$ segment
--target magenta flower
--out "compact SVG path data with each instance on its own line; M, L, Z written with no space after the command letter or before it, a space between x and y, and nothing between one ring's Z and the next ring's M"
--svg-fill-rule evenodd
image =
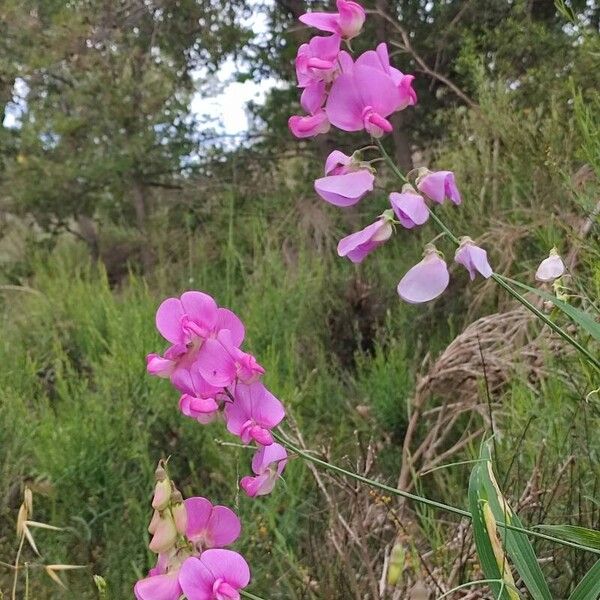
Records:
M299 47L295 63L296 72L298 80L298 86L304 88L315 82L332 82L337 66L337 57L340 51L341 39L339 35L335 34L331 36L315 36L307 43L303 44Z
M447 199L451 200L456 205L461 204L461 196L455 182L455 175L450 171L442 171L434 172L426 171L424 174L419 176L417 180L417 189L436 202L441 204Z
M337 0L336 4L339 13L310 12L302 15L298 18L304 24L318 29L324 31L338 34L346 39L351 39L357 36L360 32L364 23L366 16L364 9L358 3L348 0Z
M183 593L182 587L179 582L179 568L175 571L161 574L154 574L137 582L134 588L134 593L137 600L179 600Z
M175 387L182 392L179 402L180 411L186 416L190 417L204 424L211 422L215 417L219 409L219 397L224 393L223 388L209 384L202 376L199 369L199 365L195 364L189 370L185 369L179 369L173 376L172 382Z
M179 581L187 600L240 600L239 590L247 586L250 580L250 573L248 565L242 556L232 550L216 549L210 549L202 553L199 558L188 558L182 565L179 576Z
M389 197L390 202L394 212L403 227L410 229L424 224L429 219L429 210L422 196L416 193L411 186L406 186L402 193L392 192Z
M325 163L325 175L340 175L348 173L352 170L351 166L353 162L353 158L338 150L333 150L328 156Z
M275 442L273 444L259 448L255 454L252 461L252 470L256 476L244 476L239 484L249 497L254 497L271 493L277 480L282 474L287 463L287 453L284 447Z
M364 129L374 137L380 137L385 133L392 131L392 125L386 118L396 111L402 100L400 93L393 79L382 70L367 66L355 64L351 71L345 71L333 82L325 108L328 117L331 124L345 131L359 131Z
M399 283L397 290L400 297L407 302L413 304L427 302L439 296L447 287L449 283L449 273L445 262L440 256L435 249L430 247L426 251L425 256L421 262L411 268L404 276Z
M218 505L214 506L208 499L201 497L192 497L185 500L184 503L188 516L185 534L199 552L211 548L222 548L233 543L239 537L241 530L241 522L235 513L227 507Z
M289 118L288 122L288 126L292 134L298 138L306 138L311 137L328 132L330 128L330 123L326 113L322 108L309 115L303 116L295 115Z
M337 250L339 257L346 257L355 263L359 263L363 261L366 256L387 241L391 236L393 232L391 219L389 214L384 213L378 221L357 232L343 238L338 245Z
M331 175L317 179L314 184L315 190L320 197L331 204L341 207L348 207L356 204L368 193L373 190L375 177L369 169L362 169L338 175Z
M469 238L464 238L461 243L455 254L455 261L463 266L468 270L471 281L475 279L477 273L487 279L494 273L489 263L486 251L473 243Z
M357 58L355 66L367 66L381 71L392 79L398 90L398 103L395 110L401 110L409 106L415 105L417 101L416 93L411 86L415 76L410 75L406 75L396 68L390 65L387 46L384 42L377 46L375 51L372 50L365 52Z
M285 416L285 412L282 404L274 395L270 393L262 383L258 382L250 385L239 383L235 386L233 402L227 404L225 408L225 415L227 423L227 428L231 433L240 437L242 441L246 444L253 440L262 445L268 446L274 442L270 430L278 425Z
M194 291L184 292L180 298L169 298L159 306L156 316L156 327L163 337L172 344L162 357L152 354L147 357L147 366L149 373L164 377L173 376L176 370L189 367L196 361L201 363L206 356L202 350L204 343L208 338L216 336L221 330L228 330L235 345L239 347L244 339L245 331L240 319L230 310L218 307L213 298L205 293Z
M541 262L536 272L535 276L536 280L543 282L552 282L563 275L565 271L565 266L555 247L553 248L548 257Z

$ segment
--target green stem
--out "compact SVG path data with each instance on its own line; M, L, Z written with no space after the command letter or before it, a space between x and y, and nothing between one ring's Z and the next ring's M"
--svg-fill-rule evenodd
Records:
M600 371L600 361L596 358L583 346L563 329L555 323L534 305L508 284L503 276L495 273L490 277L510 295L566 341L570 344L579 352L595 367ZM430 207L429 212L432 219L436 224L453 243L458 246L460 243L459 239L434 212ZM377 144L383 157L397 177L404 182L408 181L398 168L383 146L380 140L376 139Z
M241 596L247 598L251 600L264 600L264 599L256 595L244 590L239 590Z
M437 598L436 600L442 600L456 591L477 585L481 585L495 583L499 583L499 584L503 583L503 580L497 579L482 579L462 584L455 587L450 590Z
M424 505L439 509L470 519L472 518L469 511L401 490L368 478L318 458L299 448L285 439L278 432L272 432L275 439L296 455L326 469L381 490L393 495L409 499ZM600 549L587 546L510 524L496 521L496 525L534 537L600 555Z

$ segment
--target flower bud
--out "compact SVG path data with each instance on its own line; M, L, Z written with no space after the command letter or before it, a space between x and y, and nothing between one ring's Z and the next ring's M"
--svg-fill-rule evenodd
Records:
M181 493L177 490L172 493L171 498L172 513L174 520L176 529L179 534L184 535L186 531L187 523L187 513Z
M170 500L171 494L171 483L169 478L157 481L155 488L154 496L152 502L152 507L156 510L161 511L165 509L168 505Z
M174 546L177 538L177 531L174 520L169 511L166 511L161 514L152 539L149 545L149 549L153 552L158 554L165 553Z

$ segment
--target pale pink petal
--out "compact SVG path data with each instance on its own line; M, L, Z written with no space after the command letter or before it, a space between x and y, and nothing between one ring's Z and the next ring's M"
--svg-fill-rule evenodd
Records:
M338 175L343 168L348 166L352 161L352 157L347 155L339 150L333 150L328 156L325 163L325 175Z
M188 600L214 600L213 587L216 578L208 567L198 558L194 557L190 557L182 564L179 574L179 582L183 592ZM210 552L210 549L205 552Z
M162 302L157 311L156 316L156 326L161 335L168 341L173 344L179 344L183 342L183 331L181 327L181 320L184 314L184 310L179 299L173 298L169 298Z
M270 494L274 488L276 481L276 479L272 477L270 473L265 473L258 476L244 476L240 481L240 486L249 497L253 498L258 496Z
M340 240L337 250L340 257L348 257L353 263L360 263L371 252L381 245L391 237L393 230L390 222L386 219L379 219L379 220L360 231L352 234Z
M337 15L334 13L310 12L312 13L306 13L300 16L299 19L305 25L316 28L320 30L335 33L339 31L339 28L337 20Z
M330 128L330 124L327 115L324 110L318 110L314 115L304 116L298 116L296 115L289 118L288 122L288 126L291 132L298 138L306 138L311 137L328 132Z
M147 366L146 364L147 371L150 375L154 375L163 378L169 378L173 373L176 364L171 360L164 358L157 354L148 354L146 358Z
M271 445L262 447L257 450L252 460L252 470L256 475L260 475L264 473L268 470L269 466L275 463L282 465L281 472L287 462L288 453L281 444L275 442Z
M391 205L397 218L405 228L410 229L423 224L429 219L429 210L422 196L418 194L410 192L401 192L403 193L392 192L389 197Z
M540 263L535 275L536 280L543 282L551 282L563 275L565 271L565 266L560 256L556 253L551 253L551 255Z
M398 293L402 299L409 303L422 303L432 300L441 294L447 287L449 283L449 273L445 262L439 256L436 252L431 252L419 263L409 270L398 284Z
M458 249L455 254L455 261L463 266L468 270L471 280L475 279L477 273L487 279L492 275L493 271L488 261L487 252L483 249L471 243L463 243Z
M356 204L367 194L373 190L375 177L370 171L364 169L340 175L333 175L320 178L315 181L315 190L320 197L331 204L342 207L348 207Z
M182 594L182 589L178 580L178 572L152 576L141 580L137 582L134 588L134 593L137 600L178 600Z
M455 182L454 174L450 171L439 171L437 172L431 172L419 178L417 182L417 186L420 191L436 202L441 204L447 198L457 205L461 203L461 197Z
M325 81L317 81L306 86L302 93L300 101L302 107L307 113L312 114L317 113L322 108L326 98L326 86Z

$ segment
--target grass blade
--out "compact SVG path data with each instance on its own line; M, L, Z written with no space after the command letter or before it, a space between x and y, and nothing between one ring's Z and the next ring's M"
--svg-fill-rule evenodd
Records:
M579 543L600 550L600 531L577 526L565 525L539 525L535 527L551 535Z
M600 559L592 567L584 577L570 596L568 600L598 600L600 597Z

